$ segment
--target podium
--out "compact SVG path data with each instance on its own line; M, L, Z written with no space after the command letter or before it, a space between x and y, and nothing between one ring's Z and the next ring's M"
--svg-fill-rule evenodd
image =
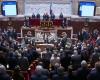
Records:
M43 29L48 29L53 28L53 22L51 21L41 21L40 24L40 28Z

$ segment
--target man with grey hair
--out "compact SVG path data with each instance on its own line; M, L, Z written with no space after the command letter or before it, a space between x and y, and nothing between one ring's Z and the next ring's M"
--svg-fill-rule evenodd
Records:
M81 64L81 68L82 67L84 68L88 66L87 62L84 60L82 60Z
M92 69L87 78L87 80L100 80L100 61L95 63L95 68Z
M71 56L71 60L73 69L76 69L80 67L81 59L81 55L77 53L79 52L75 49L73 52L73 54Z
M87 80L87 76L90 70L88 69L88 65L86 61L84 59L81 63L81 67L77 69L77 73L76 74L77 80Z
M6 69L4 65L0 64L0 80L11 80L9 75L7 74Z
M36 68L35 73L32 74L31 79L32 80L48 80L48 77L45 73L45 71L43 67L41 66L43 65L37 65Z
M43 67L41 65L37 65L36 67L36 71L41 70L43 70Z
M52 54L52 56L50 60L50 63L52 67L53 69L56 63L57 65L57 63L60 64L60 58L57 53L53 53L55 54Z

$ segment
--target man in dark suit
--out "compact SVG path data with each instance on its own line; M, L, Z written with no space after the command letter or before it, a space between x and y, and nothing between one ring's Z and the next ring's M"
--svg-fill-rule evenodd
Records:
M32 19L35 19L35 14L33 12L32 17Z
M50 59L52 55L52 52L48 49L50 48L46 48L46 52L42 54L42 60L44 67L43 65L44 68L49 69Z
M60 76L57 74L55 74L52 76L52 80L60 80Z
M65 69L66 70L67 70L69 65L70 65L70 60L71 50L67 49L66 49L61 53L60 54L60 58L61 64Z
M47 21L49 20L49 16L48 13L46 13L45 18L46 22Z
M43 17L44 22L45 21L46 15L44 12Z
M63 21L63 13L60 13L59 19L62 19Z
M78 40L83 41L83 37L82 32L78 32L77 36L78 38Z
M19 61L19 65L22 71L26 71L28 69L29 65L29 63L27 57L21 56L23 57L20 57Z
M11 37L12 39L16 39L17 38L17 34L15 29L12 28L14 27L10 27L7 32L7 37Z
M76 69L80 67L81 59L81 55L78 54L77 50L74 50L73 54L71 56L71 60L73 69Z
M48 13L44 13L43 18L44 21L48 21L49 20L49 16Z
M82 33L83 39L84 41L89 39L90 35L89 37L89 33L87 29L83 29Z
M6 69L3 65L0 64L0 80L11 80L9 75L7 74Z
M60 13L59 18L61 21L61 27L64 28L64 23L63 25L64 21L63 18L64 20L63 13Z
M89 52L87 47L83 47L83 51L82 49L80 52L82 59L83 60L89 61L90 55L89 57Z
M65 48L65 46L67 42L67 36L66 32L63 32L62 35L62 39L60 43L60 45L64 50Z
M9 69L11 69L11 70L15 68L15 67L18 63L18 60L15 53L12 51L8 53L10 54L7 56L7 60L9 65Z
M87 80L100 80L100 62L98 62L95 64L95 68L93 69L92 69L87 78Z
M53 12L50 17L51 19L52 22L55 18L55 16Z
M94 49L94 53L92 53L91 58L91 65L93 68L95 64L98 60L99 62L100 57L100 53L98 51L98 47L95 47Z
M40 15L39 12L36 16L37 19L40 19Z
M35 72L34 73L36 74L32 74L31 79L32 80L48 80L48 78L47 74L44 74L43 72L44 70L42 66L40 64L38 67L37 65Z
M88 65L86 61L84 59L81 63L81 67L79 68L78 69L76 74L77 76L76 75L77 79L78 80L87 80L87 76L90 70L88 69Z

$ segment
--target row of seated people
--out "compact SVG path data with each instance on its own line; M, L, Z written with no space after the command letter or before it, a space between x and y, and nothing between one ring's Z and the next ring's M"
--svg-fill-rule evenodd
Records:
M100 43L99 45L100 39L99 34L96 34L96 38L95 40L96 44L94 44L88 41L92 39L87 38L87 31L85 30L84 34L83 38L81 38L85 40L81 40L77 38L77 41L70 46L67 44L65 43L69 43L67 41L67 37L65 33L64 32L62 40L58 43L58 45L57 46L52 48L53 47L47 48L41 55L41 50L39 49L37 50L35 45L28 43L26 44L23 40L20 42L19 43L15 37L14 39L12 35L8 36L8 30L5 31L5 32L1 30L0 33L0 54L0 63L4 65L7 69L12 69L13 71L15 67L16 68L17 64L18 65L22 71L27 71L29 67L30 72L29 70L30 78L30 80L49 80L47 79L56 80L100 80L100 62L98 62L100 59ZM11 78L13 79L13 76L12 76L8 79L4 79L7 75L8 74L1 69L0 78L2 80L11 80ZM33 63L34 60L38 60L38 63ZM72 71L75 71L75 73L72 73ZM13 80L17 80L15 79L20 80L16 78ZM30 69L29 66L30 64L31 64ZM89 66L89 70L88 68L87 66ZM16 76L18 76L17 73ZM21 80L23 80L22 78ZM90 65L87 65L88 64ZM5 73L7 74L4 74Z

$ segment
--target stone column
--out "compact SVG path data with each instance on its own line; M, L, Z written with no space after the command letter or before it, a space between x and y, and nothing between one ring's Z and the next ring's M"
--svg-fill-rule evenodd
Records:
M18 14L24 14L25 6L24 8L25 0L17 0L18 2Z

